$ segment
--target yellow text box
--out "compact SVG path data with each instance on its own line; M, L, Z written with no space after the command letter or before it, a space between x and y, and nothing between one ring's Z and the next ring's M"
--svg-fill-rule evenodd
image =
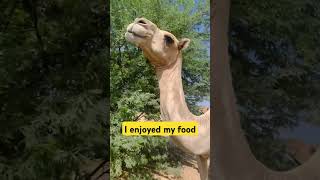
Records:
M146 135L149 136L198 136L198 123L194 121L190 121L186 122L123 122L122 125L122 134L126 136Z

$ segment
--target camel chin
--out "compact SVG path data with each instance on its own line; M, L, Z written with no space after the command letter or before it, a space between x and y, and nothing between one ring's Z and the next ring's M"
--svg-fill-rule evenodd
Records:
M143 37L138 36L131 32L126 32L125 34L125 38L127 42L131 43L138 47L139 45L143 43L144 39Z
M125 39L129 42L136 45L137 46L147 40L146 39L150 34L152 34L152 32L150 32L144 27L143 26L136 23L132 23L127 26L127 30L125 34Z
M131 33L130 32L126 32L125 34L125 38L127 42L131 43L137 46L139 45L139 40Z

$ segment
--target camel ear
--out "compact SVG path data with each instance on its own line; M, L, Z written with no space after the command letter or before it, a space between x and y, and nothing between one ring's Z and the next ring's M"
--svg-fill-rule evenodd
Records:
M187 48L188 47L190 43L190 39L184 38L180 40L178 44L178 48L179 50L183 50Z

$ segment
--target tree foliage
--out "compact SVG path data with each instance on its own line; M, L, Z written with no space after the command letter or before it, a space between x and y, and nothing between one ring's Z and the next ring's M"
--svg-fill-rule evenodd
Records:
M286 159L284 150L278 138L279 129L285 127L292 127L304 120L311 122L319 123L319 92L320 88L319 83L319 47L320 5L319 1L313 0L304 1L304 0L265 1L249 0L241 1L233 0L231 10L230 51L232 56L233 80L242 116L242 124L252 148L258 159L262 161L271 168L283 170L296 166Z
M106 90L108 85L107 62L109 55L108 38L108 10L107 5L104 1L74 0L3 0L0 5L0 114L0 179L33 179L70 179L73 174L76 179L80 179L80 165L89 159L105 159L108 155L108 129L107 94Z
M110 109L111 117L111 177L116 179L120 176L128 176L133 179L146 179L150 178L149 169L161 168L168 165L167 139L155 137L125 137L120 134L121 121L135 120L139 113L144 112L149 118L158 120L160 115L159 104L159 92L154 70L142 54L141 50L126 42L124 36L127 27L135 18L143 16L158 25L158 27L173 33L179 39L185 37L191 39L191 46L183 55L183 79L184 89L187 95L189 107L196 111L195 103L207 96L208 96L209 88L208 80L209 76L208 54L204 42L209 40L209 10L208 1L202 1L196 2L192 0L182 1L162 0L164 1L144 0L121 0L117 1L111 1L111 85L111 105Z

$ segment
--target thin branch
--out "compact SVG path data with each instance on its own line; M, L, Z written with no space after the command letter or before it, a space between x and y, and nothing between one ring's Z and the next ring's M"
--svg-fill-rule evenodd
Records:
M42 38L41 34L39 30L38 24L38 20L37 5L33 0L29 0L29 3L31 7L31 11L30 13L33 23L33 27L34 27L37 39L40 46L40 48L42 52L44 51L44 47Z
M103 176L104 174L108 174L109 172L109 170L105 171L102 173L96 178L94 179L97 180Z
M137 121L144 113L145 112L141 112L138 116L134 118L134 121Z
M105 160L98 165L92 172L88 174L86 179L91 179L92 176L96 174L98 170L102 168L105 164L109 162L109 160L107 159Z

